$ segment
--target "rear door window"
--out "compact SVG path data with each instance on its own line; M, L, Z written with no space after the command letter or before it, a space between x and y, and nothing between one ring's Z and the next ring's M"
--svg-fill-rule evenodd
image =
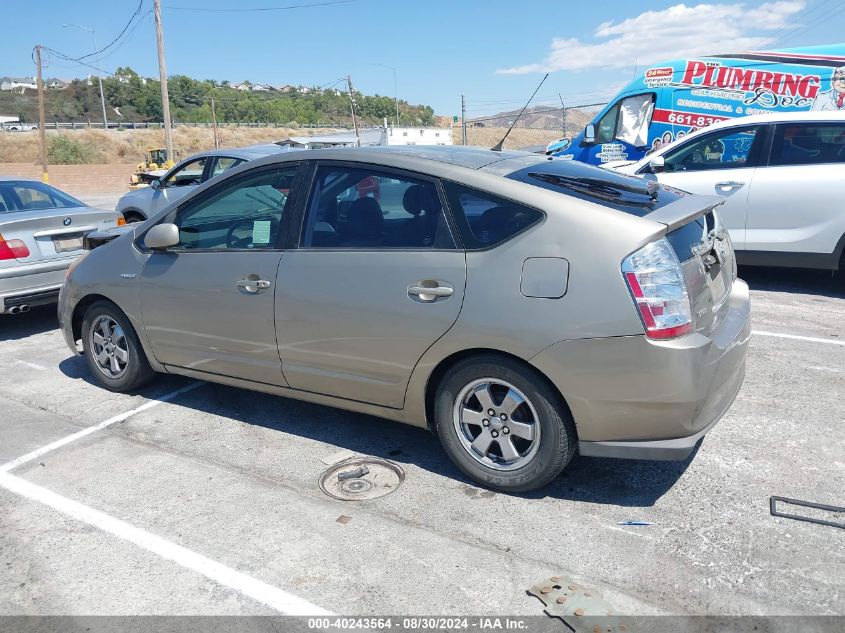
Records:
M336 166L322 166L317 170L316 185L309 206L309 212L304 229L302 243L305 248L332 248L365 250L434 248L451 250L455 244L446 219L435 182L396 172L388 172L368 167Z
M544 214L538 210L495 195L452 182L444 181L444 187L462 240L467 249L485 249L507 241L540 221Z
M812 123L800 123L778 124L775 130L769 161L769 166L809 165L814 164L845 163L845 123L816 122Z
M222 173L239 165L245 161L242 159L231 157L220 156L215 158L215 161L209 178L212 178Z

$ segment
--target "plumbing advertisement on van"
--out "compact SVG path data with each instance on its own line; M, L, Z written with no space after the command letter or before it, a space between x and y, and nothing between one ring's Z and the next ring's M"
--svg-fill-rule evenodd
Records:
M816 110L820 111L845 110L845 44L775 52L758 52L674 60L648 67L605 107L585 129L572 140L562 139L549 144L547 154L593 164L638 160L646 154L695 130L728 118L771 112Z

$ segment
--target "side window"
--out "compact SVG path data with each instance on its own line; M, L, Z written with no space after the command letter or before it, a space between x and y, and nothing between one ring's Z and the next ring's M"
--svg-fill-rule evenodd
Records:
M620 104L616 103L600 120L596 128L596 144L610 143L614 138L616 130Z
M833 163L845 163L845 123L834 123L821 122L817 123L800 123L780 124L776 126L769 163L770 166L787 165L799 165Z
M484 249L504 242L541 220L543 216L542 212L507 199L451 182L444 181L444 187L462 240L467 249Z
M245 161L238 158L218 156L216 158L209 178L212 178L230 169L239 165Z
M743 128L731 128L698 137L664 154L665 165L663 169L667 172L738 168L747 166L760 126L751 126Z
M454 248L455 244L450 232L435 183L367 168L324 166L318 169L315 184L303 233L302 246L308 248L336 248L368 250L386 248Z
M267 249L276 247L280 236L283 217L288 204L288 195L297 173L297 166L263 170L258 173L247 175L232 183L226 183L210 196L179 209L175 222L179 229L180 242L177 248L185 250L200 249Z
M175 187L189 185L197 185L201 184L203 171L208 157L203 157L188 163L172 171L165 179L163 183L165 187Z

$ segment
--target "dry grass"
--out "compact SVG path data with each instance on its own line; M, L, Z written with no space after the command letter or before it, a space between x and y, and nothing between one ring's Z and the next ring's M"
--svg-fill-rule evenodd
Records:
M141 162L147 148L164 146L164 130L104 130L86 129L74 130L47 131L48 136L57 134L68 135L89 147L95 152L95 162L106 164ZM258 128L227 128L220 128L221 147L238 147L281 140L290 136L307 135L336 131L325 129ZM39 137L37 132L10 133L0 133L0 162L21 163L36 163L39 159ZM182 157L198 151L214 149L213 132L210 128L196 128L180 127L174 129L173 137L174 147L181 152Z

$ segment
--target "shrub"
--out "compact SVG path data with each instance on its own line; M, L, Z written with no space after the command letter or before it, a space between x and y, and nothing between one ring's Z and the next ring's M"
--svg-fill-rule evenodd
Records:
M58 135L49 137L48 144L48 161L52 164L89 164L97 162L97 152L93 147L69 136L65 135Z

